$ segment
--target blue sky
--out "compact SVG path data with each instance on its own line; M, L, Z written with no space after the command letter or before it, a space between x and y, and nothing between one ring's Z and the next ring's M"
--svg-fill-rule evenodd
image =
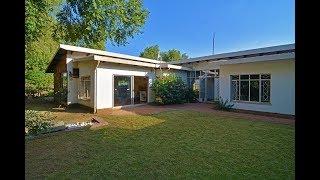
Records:
M262 47L292 43L295 43L295 7L294 0L196 0L144 0L144 5L150 13L142 33L129 40L127 46L113 46L109 43L106 44L107 51L115 52L138 56L143 49L148 46L158 44L162 52L174 48L186 53L191 57L203 56L212 54L212 40L213 32L215 32L215 54Z

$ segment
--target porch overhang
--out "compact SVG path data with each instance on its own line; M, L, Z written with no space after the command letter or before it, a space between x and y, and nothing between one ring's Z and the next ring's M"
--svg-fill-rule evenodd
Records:
M153 63L136 61L125 59L111 57L107 56L91 55L92 56L83 57L74 59L74 62L89 61L97 61L113 63L130 65L143 67L156 68L161 68L165 69L166 68L171 69L184 70L188 70L190 71L191 69L186 67L168 64L166 63Z
M60 48L59 48L54 55L45 72L48 73L54 73L54 69L55 67L59 62L62 58L64 56L67 54L67 50Z

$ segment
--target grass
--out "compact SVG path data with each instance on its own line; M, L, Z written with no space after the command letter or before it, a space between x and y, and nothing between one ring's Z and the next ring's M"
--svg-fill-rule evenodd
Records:
M60 108L56 105L53 103L47 102L49 103L26 103L25 105L25 109L29 110L33 110L41 112L49 112L55 117L54 121L57 122L62 121L66 123L84 122L90 120L92 116L92 115L89 111L82 108L74 108L67 110L64 108Z
M78 179L115 178L161 179L166 178L201 179L205 178L234 179L294 179L295 175L294 126L221 117L210 114L188 111L169 111L149 116L136 115L126 116L103 116L110 124L104 128L95 130L85 130L59 133L36 139L26 141L26 167L25 171L26 179L43 178L55 179L66 178Z

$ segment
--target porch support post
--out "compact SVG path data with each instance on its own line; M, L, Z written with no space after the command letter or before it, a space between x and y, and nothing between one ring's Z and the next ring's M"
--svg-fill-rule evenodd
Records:
M205 71L205 81L204 94L204 102L208 101L207 100L207 74Z
M93 93L94 91L93 97L94 95L94 113L97 113L97 94L98 90L97 87L98 89L97 83L98 81L97 80L98 76L97 71L98 73L97 69L100 63L100 61L98 61L94 71L94 89Z
M66 60L66 65L67 81L67 105L74 103L75 94L74 89L74 81L70 73L72 73L73 65L73 60L72 55L70 51L67 51Z

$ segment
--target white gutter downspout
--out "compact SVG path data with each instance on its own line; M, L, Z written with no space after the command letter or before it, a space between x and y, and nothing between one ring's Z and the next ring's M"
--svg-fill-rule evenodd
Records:
M94 113L97 113L97 69L100 63L100 62L99 60L95 69L95 86L94 89L95 87L94 93L95 91L94 98Z

